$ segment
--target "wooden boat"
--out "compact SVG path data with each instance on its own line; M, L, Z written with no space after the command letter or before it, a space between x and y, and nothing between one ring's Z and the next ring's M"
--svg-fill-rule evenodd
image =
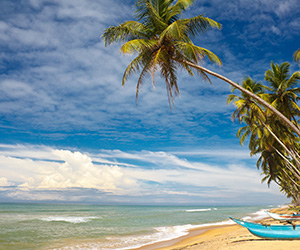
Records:
M273 213L266 211L265 211L268 215L274 219L278 220L285 221L300 220L300 214L279 214Z
M231 219L240 225L246 228L253 234L259 237L273 239L300 239L300 225L266 225L258 223L254 223L230 217L230 219Z

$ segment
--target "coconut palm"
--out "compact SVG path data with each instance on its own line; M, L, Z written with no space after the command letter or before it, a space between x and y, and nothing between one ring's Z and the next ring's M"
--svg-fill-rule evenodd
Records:
M299 62L299 67L300 65L300 49L298 49L298 50L294 52L293 56L295 61L298 62Z
M296 121L295 116L300 116L300 108L297 103L299 99L298 95L300 92L300 88L296 86L300 81L300 72L295 72L290 76L289 74L290 64L286 62L279 65L271 62L271 68L265 74L265 81L269 83L270 87L270 92L267 96L268 102L283 114L290 120L294 121L297 126L298 124Z
M240 123L241 123L243 119L244 115L249 116L250 120L253 120L255 115L259 115L260 117L264 116L262 115L262 111L261 109L253 99L248 95L242 92L240 96L233 94L228 95L227 104L233 102L234 104L237 108L234 112L232 116L233 119L237 117ZM259 95L263 94L266 87L264 86L259 82L257 82L251 79L251 77L247 77L242 83L242 87L251 92L254 94ZM236 89L234 88L233 88L232 92Z
M140 75L137 84L136 97L138 97L139 90L146 76L151 75L154 83L154 79L155 73L159 71L166 84L167 92L169 100L173 102L173 94L178 94L179 90L177 82L177 68L185 69L190 75L194 75L192 69L196 70L203 78L209 80L208 74L223 80L242 92L247 94L273 112L300 137L300 130L287 118L267 102L258 96L245 89L241 86L225 77L201 66L197 64L207 58L212 62L221 65L220 59L212 52L204 48L195 45L191 39L199 34L204 32L211 28L222 28L219 23L207 17L200 15L190 18L179 19L181 15L195 0L137 0L135 7L135 16L137 20L125 22L117 26L112 26L106 29L103 36L106 45L116 42L125 42L121 48L122 53L137 53L137 55L125 70L123 77L123 86L131 74L139 71Z
M294 194L299 191L300 184L298 185L300 181L300 168L297 166L298 158L294 157L293 152L288 148L297 148L297 141L287 128L280 123L278 119L274 119L273 113L269 114L262 109L254 100L242 92L240 95L230 94L227 100L227 104L233 102L237 109L232 114L233 119L238 118L239 122L246 125L238 129L237 136L240 140L242 146L248 138L250 153L251 155L260 154L257 163L257 168L262 170L263 176L262 182L266 181L268 185L273 181L279 185L282 191L288 195L293 194L293 198L297 200L298 198ZM242 87L257 95L264 96L264 97L269 94L265 91L272 91L273 89L263 85L260 83L255 81L248 77L242 83Z
M174 58L191 61L197 63L205 57L214 62L220 65L221 61L214 53L204 48L194 45L189 36L194 36L211 28L221 28L220 24L209 18L199 15L193 18L187 19L179 19L180 14L194 1L188 0L181 0L176 2L171 0L138 0L136 3L136 17L139 21L130 21L123 23L118 26L113 26L105 30L103 37L106 45L118 41L128 41L120 47L122 52L131 54L137 52L138 56L129 64L124 73L122 84L124 85L129 76L139 70L140 74L137 85L136 97L138 97L139 90L147 74L152 76L152 81L154 85L154 76L156 71L160 71L161 76L164 78L168 94L169 100L173 101L173 94L179 94L179 90L177 82L177 67L185 69L192 76L193 72L189 66L182 62L175 61ZM205 79L209 79L205 73L201 70L197 70Z

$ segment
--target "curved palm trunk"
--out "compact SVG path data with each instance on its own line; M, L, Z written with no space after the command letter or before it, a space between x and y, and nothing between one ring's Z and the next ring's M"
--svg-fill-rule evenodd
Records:
M300 164L299 160L296 156L293 151L289 150L286 146L273 132L258 116L259 121L263 124L263 125L276 140L286 151L295 161L297 166L300 166ZM288 163L292 165L292 166L295 170L296 171L298 172L299 176L299 181L300 179L300 173L297 167L296 167L288 161ZM284 159L286 158L283 155ZM275 149L276 151L278 150L276 149Z
M288 173L283 169L283 171L288 178L293 184L292 185L295 190L300 187L299 184L294 181L289 175L290 174L286 174ZM281 185L276 182L281 188L283 186ZM294 192L293 191L289 189L290 192ZM282 178L281 181L283 181Z
M188 66L201 70L206 73L216 77L228 83L237 89L251 97L256 100L265 107L270 110L282 121L290 128L300 137L300 131L291 121L275 108L271 105L258 96L249 91L238 84L223 76L219 74L205 68L201 66L185 60L179 60L176 58L172 58L176 61L187 64Z
M284 159L287 164L286 165L286 166L299 181L300 181L300 177L299 172L292 163L282 154L281 153L281 152L274 147L273 148L277 153L279 155ZM299 184L298 184L297 185L299 188L300 186ZM295 168L297 171L296 173ZM281 169L284 171L282 168Z

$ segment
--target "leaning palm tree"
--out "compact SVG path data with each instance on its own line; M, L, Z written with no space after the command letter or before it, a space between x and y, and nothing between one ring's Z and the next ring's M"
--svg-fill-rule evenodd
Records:
M135 16L137 20L125 22L117 26L112 26L106 29L103 36L106 45L116 42L125 42L121 48L122 53L137 53L137 55L125 70L123 77L123 86L130 75L139 71L140 75L137 84L136 98L138 96L139 90L146 76L151 75L154 83L154 79L155 73L159 71L165 82L169 101L173 103L173 95L179 93L177 81L177 69L181 68L187 71L192 76L194 68L204 78L208 80L208 74L216 77L228 83L237 89L248 95L273 112L300 137L300 130L287 118L271 105L258 96L245 89L241 86L227 78L203 67L198 64L206 58L215 63L221 65L220 59L212 52L204 48L197 46L192 42L192 38L199 34L204 32L211 28L222 28L219 23L207 17L200 15L190 18L179 19L181 15L195 0L137 0L135 7Z
M240 95L230 94L227 100L227 104L232 102L237 107L232 116L233 119L238 118L239 122L245 125L238 130L237 135L240 139L241 146L248 140L251 155L260 155L257 162L257 168L262 170L263 177L262 182L266 181L269 186L272 181L281 187L281 191L290 196L297 202L299 198L296 194L300 191L300 167L299 157L293 152L297 152L299 148L299 138L295 138L294 134L275 117L272 112L267 112L255 101L246 94L240 92ZM289 117L289 119L294 119L290 114L297 116L300 114L294 110L298 104L294 103L297 90L292 83L292 77L289 77L287 64L278 65L272 63L272 68L266 72L266 80L270 87L262 85L262 84L253 80L249 77L242 82L241 86L255 94L264 98L275 106Z
M263 114L262 115L263 112L261 108L253 100L250 96L242 92L240 96L233 94L228 95L227 104L230 104L232 101L237 108L233 113L232 117L233 121L237 117L240 123L241 123L245 115L249 116L250 120L254 120L255 116L260 116L262 120ZM242 83L242 87L246 89L254 94L258 95L262 95L267 87L263 85L259 82L257 82L251 79L251 77L247 77ZM232 92L236 89L234 88L233 87Z

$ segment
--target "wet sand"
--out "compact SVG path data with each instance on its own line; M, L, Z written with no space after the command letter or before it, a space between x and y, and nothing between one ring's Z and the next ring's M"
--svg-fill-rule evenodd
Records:
M235 224L234 225L209 227L192 230L188 235L174 240L158 243L140 248L140 250L151 250L155 249L164 250L209 250L220 250L242 249L242 250L259 249L285 250L290 249L300 249L300 240L273 240L260 238L253 235L245 228L239 225ZM273 209L272 212L283 213L288 213L287 208ZM276 224L280 222L268 218L268 219L261 220L265 223Z

